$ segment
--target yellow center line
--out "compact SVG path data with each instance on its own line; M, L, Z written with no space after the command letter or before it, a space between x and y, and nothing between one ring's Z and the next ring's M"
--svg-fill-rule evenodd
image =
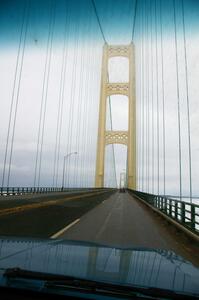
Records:
M70 197L64 198L57 200L52 200L44 202L30 204L26 204L24 205L11 208L7 208L0 211L0 216L3 216L17 213L22 212L28 210L35 209L39 208L53 205L61 203L65 201L81 198L83 198L91 196L98 194L106 193L108 191L99 191L101 192L87 193L89 194L78 195Z

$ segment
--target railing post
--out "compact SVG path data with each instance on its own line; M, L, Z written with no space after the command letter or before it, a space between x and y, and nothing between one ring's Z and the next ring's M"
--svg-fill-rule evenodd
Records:
M169 215L172 216L172 201L173 200L169 199Z
M175 218L177 221L178 217L178 202L175 202Z
M185 224L185 203L183 202L181 202L181 222Z
M195 229L195 206L193 205L191 205L191 227L194 231Z
M155 196L154 201L154 205L157 209L157 196Z
M163 200L164 202L164 211L167 215L167 200L164 196Z

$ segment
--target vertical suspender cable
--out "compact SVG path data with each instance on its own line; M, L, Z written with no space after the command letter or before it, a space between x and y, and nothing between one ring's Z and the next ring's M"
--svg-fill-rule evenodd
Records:
M150 149L149 144L149 27L148 29L149 18L147 6L146 7L147 12L146 19L146 178L147 182L146 187L147 192L149 192L149 153Z
M44 134L46 115L46 109L47 105L48 93L49 79L51 66L52 54L52 48L54 31L55 19L55 11L56 5L54 1L53 10L53 15L52 26L50 42L49 58L48 61L46 84L44 100L44 108L43 121L41 133L41 137L40 154L39 158L38 175L38 188L40 185L40 180L41 170L43 151L43 146Z
M159 144L159 74L158 57L158 34L157 29L158 31L157 25L158 27L157 20L157 0L155 0L155 39L156 43L155 41L156 63L156 79L157 83L156 87L157 105L157 112L156 116L157 116L156 122L157 126L157 193L159 196L159 185L160 181L159 178L160 168L159 163L160 165Z
M84 91L84 101L83 114L84 118L82 134L83 136L82 144L83 144L82 150L82 154L83 158L86 157L86 148L85 133L88 126L88 118L87 114L88 110L88 102L89 96L88 94L89 90L87 84L86 87ZM87 184L86 175L86 163L85 159L82 159L81 165L82 173L83 182L84 188ZM85 82L88 83L89 81L89 75L87 71L85 77ZM91 53L87 53L87 61L89 64L89 54Z
M53 174L53 183L52 181L53 187L56 186L57 186L57 171L56 173L58 162L58 157L60 145L60 135L62 122L63 108L63 93L65 77L66 59L66 52L67 54L66 47L66 39L68 23L68 16L67 1L65 1L65 10L66 8L65 15L64 34L64 42L62 56L61 76L60 81L59 96L58 111L57 118L55 144L54 155Z
M9 162L8 171L7 183L7 187L9 187L10 180L11 166L12 162L12 158L14 142L15 133L16 123L17 114L19 99L20 88L22 72L23 68L24 58L25 49L27 34L29 20L30 6L30 2L29 0L27 4L26 19L25 30L23 44L22 48L22 52L21 63L19 73L19 79L18 83L16 99L16 103L14 115L13 128L11 139L11 146Z
M117 182L116 171L115 154L114 144L110 145L112 146L113 162L113 169L115 181L116 186L117 186ZM109 101L110 117L110 125L111 131L113 130L112 115L111 100L110 95L109 97Z
M142 52L143 48L142 37L140 40L140 65L140 86L139 84L140 91L139 95L140 99L139 104L139 114L140 118L139 127L139 149L138 153L139 157L139 163L138 167L139 173L139 190L143 189L142 188L142 157L141 153L142 149ZM140 4L140 18L139 16L140 22L139 21L140 26L140 36L142 36L142 7Z
M81 102L78 106L77 111L76 133L75 146L75 152L76 150L78 154L75 158L75 164L74 181L74 185L77 186L78 180L78 172L76 172L76 169L80 169L77 167L79 166L78 161L79 163L79 155L80 135L80 128L82 116L81 110L82 111L82 97L81 97L83 89L83 80L85 73L86 68L84 64L85 56L84 57L85 49L85 44L86 40L84 39L81 44L81 49L80 62L79 81L81 85L79 85L78 90L78 98ZM90 24L90 19L89 17L89 22L86 23L84 30L86 30L86 31L88 35L91 27Z
M83 164L83 172L85 180L85 186L88 187L89 183L89 181L87 169L87 163L86 158L88 151L89 143L88 145L89 129L89 124L90 118L89 120L90 114L90 105L91 99L90 95L90 91L87 87L86 94L86 101L84 109L85 119L84 139L84 156L85 158ZM91 73L89 72L87 72L87 82L90 82L91 78ZM89 58L89 55L88 56Z
M96 99L95 92L93 92L97 89L95 88L96 86L96 68L99 68L99 66L97 62L96 55L96 51L92 51L92 64L94 67L93 66L92 76L92 80L91 84L92 88L92 106L95 107L96 112L98 111L96 108ZM95 124L96 122L96 118L94 112L91 116L90 124ZM95 151L92 151L91 161L95 162ZM93 168L92 171L91 175L92 177L90 178L95 178L95 168ZM92 39L92 50L96 50L94 41L93 40L95 39ZM93 144L95 140L95 144L96 146L96 142L94 134L90 135L93 142ZM91 182L92 184L89 186L94 186L94 183L92 179ZM91 33L94 34L94 33L95 32Z
M88 153L87 148L91 149L91 145L88 145L87 139L89 138L89 143L92 138L92 133L88 134L88 130L92 130L91 129L93 122L92 123L93 114L89 115L89 109L91 106L91 89L88 88L88 84L92 86L91 79L92 79L91 72L86 72L85 80L84 97L83 118L84 118L83 123L83 128L81 136L82 136L82 152L84 160L82 160L81 165L82 172L82 176L84 180L84 186L88 186L89 187L91 186L90 181L90 158L89 156L89 161L87 161L88 158L86 154ZM94 45L92 40L89 51L87 53L86 58L86 62L88 66L88 71L94 64L94 53L93 49ZM88 166L89 171L88 173L87 168ZM89 27L92 28L92 26ZM93 71L92 74L93 76Z
M7 159L8 151L8 146L10 134L11 126L12 113L13 113L14 98L16 85L17 76L19 65L19 59L21 50L23 31L24 31L24 27L26 16L26 11L27 7L25 4L23 11L22 17L22 21L20 33L18 50L14 76L14 82L12 91L12 95L10 108L9 117L8 127L7 134L5 151L3 168L2 181L2 189L4 186L5 176Z
M40 109L39 124L37 136L37 140L36 157L35 161L34 180L34 187L36 187L37 180L38 166L39 153L40 143L41 127L43 111L44 99L44 94L46 78L48 61L48 56L50 44L51 31L53 15L53 4L52 0L51 1L50 12L50 16L48 32L47 45L45 62L43 79L42 88L42 93Z
M163 133L162 131L163 137L163 193L165 196L166 190L166 156L165 137L165 97L164 78L164 62L163 43L163 38L162 19L162 0L160 0L160 28L161 46L161 63L162 71L161 69L162 77L161 76L162 84L162 109L163 129Z
M191 146L191 134L190 115L190 109L189 96L189 92L188 73L187 54L186 30L185 32L185 21L184 4L184 0L181 0L182 6L182 13L183 31L184 50L185 67L185 71L186 87L186 92L187 110L187 118L188 136L188 146L189 164L189 181L190 197L190 201L192 204L192 165Z
M154 63L153 56L153 13L152 4L151 6L151 108L152 112L151 113L152 117L151 119L152 123L151 125L152 131L151 129L152 135L152 145L151 154L152 158L151 162L152 166L152 193L154 193L154 185L155 177L154 172L155 168L154 165L155 161L154 156L154 120L154 83L153 79L154 75L153 67Z
M79 37L80 33L79 32L79 27L78 29L76 25L74 31L75 32L77 33L77 38L75 41L75 47L76 49L74 53L73 59L72 72L71 76L72 80L70 94L70 99L69 118L68 134L67 141L67 149L66 153L71 153L72 149L72 140L73 122L74 108L75 92L75 88L77 73L77 58L79 50ZM66 170L68 170L69 172L70 169L71 156L69 156L66 162ZM70 186L71 178L69 177L69 173L68 171L66 174L66 183L68 188Z
M86 164L85 159L86 153L86 149L85 134L87 126L87 108L89 96L88 94L89 90L87 85L89 81L89 76L88 72L86 72L84 78L85 87L84 88L82 91L82 99L83 105L82 109L83 111L83 120L81 128L82 128L81 133L81 143L82 147L81 151L82 153L81 166L80 164L82 182L81 185L85 187L86 185ZM86 62L88 65L90 61L91 64L90 53L91 55L90 51L86 53Z
M114 170L114 174L116 182L116 186L117 186L117 182L116 171L115 154L114 144L112 144L113 158L113 164L114 164L113 166ZM112 114L111 99L110 95L108 98L109 99L109 103L110 117L110 128L112 132L113 129ZM109 83L109 72L107 75L108 81Z
M66 86L65 82L66 76L67 64L69 52L67 47L65 47L64 68L63 78L62 83L61 106L61 112L59 128L58 139L57 158L56 170L56 174L55 183L57 188L58 186L58 181L60 162L60 157L61 139L62 130L63 120L63 110L65 91L65 86ZM68 14L67 18L68 22L68 26L66 25L68 28L68 36L70 36L71 22L70 23L71 17L68 10ZM68 2L66 0L66 6ZM69 37L68 38L69 40ZM66 42L66 39L65 40Z
M175 44L175 54L176 68L176 72L177 90L177 107L178 125L178 143L179 161L179 180L180 200L182 199L182 175L181 156L181 123L180 106L180 102L179 83L179 70L178 57L178 53L177 34L177 30L176 17L176 13L175 0L173 0L173 8L174 18Z
M142 104L141 102L142 108L141 106L142 114L142 132L141 147L142 165L142 191L144 191L144 96L145 98L144 91L144 10L142 7L142 55L141 59L142 71L141 83L142 87Z
M146 98L145 89L145 56L146 48L145 50L146 42L145 44L146 40L145 24L146 8L146 0L144 0L143 17L143 49L142 56L143 54L142 71L142 89L143 93L142 97L143 99L142 108L143 114L142 123L142 159L143 163L142 167L143 171L142 170L143 176L143 186L142 190L145 191L145 166L146 168L145 161L145 96Z

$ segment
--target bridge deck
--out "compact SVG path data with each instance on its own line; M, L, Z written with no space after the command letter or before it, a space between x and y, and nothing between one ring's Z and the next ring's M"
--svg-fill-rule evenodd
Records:
M73 226L58 236L60 238L64 238L68 239L89 241L96 242L108 245L113 245L123 247L143 247L165 249L172 250L177 254L189 260L195 265L199 266L199 245L193 244L189 239L167 222L161 217L127 193L116 193L86 214Z
M173 250L177 254L192 262L195 265L199 267L199 245L194 244L181 232L177 231L175 227L169 224L162 218L145 205L127 193L116 193L111 196L112 192L107 192L100 194L91 192L89 193L81 193L67 194L63 193L39 195L32 196L30 195L6 197L0 201L0 235L35 237L44 238L54 237L95 242L120 247L143 247Z

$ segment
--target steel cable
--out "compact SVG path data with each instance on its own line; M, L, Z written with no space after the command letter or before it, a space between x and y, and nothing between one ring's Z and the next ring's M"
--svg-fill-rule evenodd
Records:
M53 1L51 0L49 24L48 33L47 43L46 54L45 62L43 79L42 88L42 92L40 110L39 123L37 137L37 141L36 154L35 163L34 178L34 182L33 184L35 188L36 186L37 179L38 167L39 152L40 144L41 126L42 120L43 111L44 99L44 94L46 78L47 68L48 60L48 56L50 44L51 31L53 14Z
M190 197L190 201L192 204L192 164L191 145L191 131L190 116L190 112L189 93L188 72L187 53L186 31L185 28L185 19L184 4L184 0L181 0L182 8L182 15L183 33L184 52L185 66L185 71L186 89L186 93L187 111L187 116L188 142L188 146L189 164L189 181Z
M152 117L151 118L152 138L151 136L152 142L152 147L151 151L152 161L152 171L151 169L152 177L152 193L154 193L155 179L155 160L154 156L155 152L154 150L155 146L154 132L154 79L153 81L154 76L154 72L153 68L154 64L153 53L153 9L151 4L151 100L152 98L151 108L152 112L151 113Z
M162 71L161 69L162 77L161 75L162 87L162 110L163 130L162 135L163 133L163 193L165 196L166 192L166 145L165 141L166 137L165 132L165 96L164 77L164 61L163 42L163 37L162 18L162 0L160 0L160 33L161 51L161 63Z
M160 182L160 153L159 144L160 146L159 137L159 77L158 52L158 34L157 29L158 31L157 13L157 0L155 0L155 46L156 64L156 79L157 83L156 87L157 107L156 119L157 131L157 193L159 196Z
M71 83L70 94L70 98L69 117L69 123L68 127L66 153L71 153L72 145L72 141L73 121L74 107L75 91L75 87L77 72L77 57L79 50L79 27L78 29L75 25L73 33L77 33L77 37L75 40L75 44L74 46L76 50L74 51L73 60L72 70L71 74L71 78L72 82ZM67 169L66 178L66 184L68 188L70 185L70 181L69 174L68 170L70 170L70 156L69 156L66 162L66 171Z
M105 44L106 43L108 42L106 40L105 37L101 24L97 10L95 3L95 1L93 0L91 0L93 5L93 7L97 20L100 30L101 33Z
M142 161L142 191L144 191L144 96L145 98L144 89L144 9L142 9L142 37L141 41L142 47L141 56L142 74L141 82L142 84L142 98L141 96L142 102L141 104L142 108L142 123L141 121L142 127L142 144L141 142L142 147L141 151Z
M23 44L22 49L21 63L19 73L18 87L17 88L16 102L14 114L13 129L11 139L11 148L10 153L8 170L7 183L7 187L9 187L11 170L12 159L14 142L15 132L16 126L16 122L18 107L20 90L22 73L23 67L25 50L27 34L28 26L29 22L30 6L30 1L28 1L27 4L26 16L26 20L24 36Z
M44 103L44 109L42 126L41 135L40 153L39 157L38 176L38 188L40 185L41 168L42 164L43 148L44 132L45 128L46 112L47 102L48 98L48 94L49 80L51 67L52 55L52 49L54 32L55 18L56 4L54 1L53 10L53 14L52 23L51 34L50 43L49 56L47 70L47 74L45 90Z
M139 1L135 0L134 13L133 21L132 36L132 42L134 39L135 32L135 28L137 13L137 2Z
M2 182L2 189L4 186L5 177L7 158L8 152L8 148L10 135L11 125L13 110L14 100L16 85L18 69L19 65L19 61L21 49L22 39L23 35L24 27L26 16L26 12L27 6L25 5L23 10L22 17L22 21L20 33L18 49L17 54L16 64L15 69L14 76L14 80L12 92L11 103L10 107L9 118L7 134L5 151L3 167Z
M54 155L53 174L53 181L52 183L53 187L58 185L57 184L57 171L58 167L57 167L59 162L58 160L58 156L60 148L60 134L62 125L63 105L63 86L65 82L65 77L66 61L67 46L66 48L67 29L69 20L68 19L68 15L67 0L65 2L65 8L66 10L65 15L64 34L64 42L62 54L62 58L61 75L60 81L59 96L58 109L56 127L55 147L54 151Z
M175 42L175 53L176 71L176 75L177 93L177 109L178 127L178 143L179 161L179 183L180 197L180 201L182 198L182 175L181 156L181 122L180 105L180 101L179 82L179 70L178 55L178 51L177 34L177 30L176 17L176 13L175 0L173 0L173 10L174 24Z

